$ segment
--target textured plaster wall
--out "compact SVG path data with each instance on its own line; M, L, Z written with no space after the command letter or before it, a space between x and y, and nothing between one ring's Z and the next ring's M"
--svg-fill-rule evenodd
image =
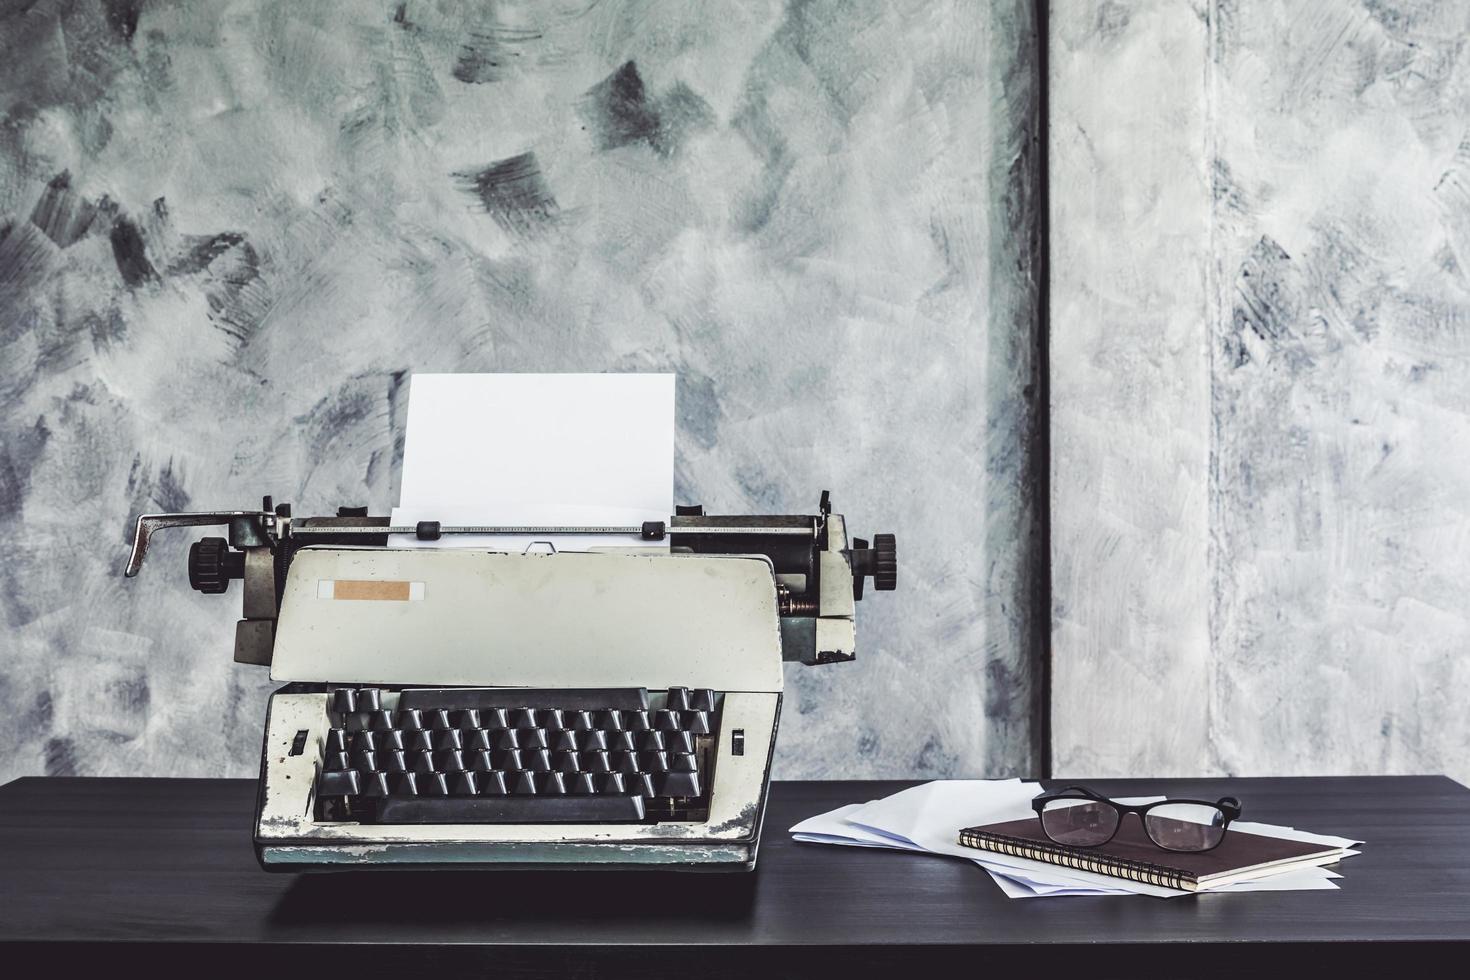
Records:
M269 680L229 661L238 600L189 592L182 564L190 536L165 537L141 579L119 577L127 521L138 511L248 507L268 492L310 514L350 502L384 510L395 501L407 374L417 371L673 370L679 373L678 498L736 511L807 511L828 486L858 534L891 529L901 542L902 591L863 603L857 664L791 672L776 772L785 776L1004 775L1033 769L1034 535L1036 64L1029 2L807 5L547 2L517 4L13 2L0 3L0 739L0 779L26 774L253 775Z
M1087 285L1058 277L1052 302L1091 322L1056 322L1052 341L1057 419L1053 506L1058 577L1054 615L1058 726L1059 771L1253 774L1441 771L1470 779L1470 656L1464 584L1470 580L1470 420L1470 250L1470 7L1430 1L1303 3L1276 0L1218 0L1180 12L1177 3L1053 3L1052 80L1072 97L1052 96L1053 185L1053 239L1072 251L1104 256ZM1083 71L1136 78L1165 64L1178 91L1162 96L1187 116L1140 114L1108 87L1083 88ZM1098 483L1092 499L1061 490L1069 480L1157 459L1161 451L1178 463L1135 482ZM1099 676L1129 707L1076 712L1067 695ZM1116 438L1093 439L1081 403L1104 407ZM1174 247L1163 247L1160 232L1186 220L1191 229ZM1060 172L1086 174L1085 190L1055 183ZM1149 336L1138 325L1154 319L1181 325ZM1156 179L1150 162L1167 152L1175 161ZM1155 216L1141 235L1134 203ZM1167 356L1177 363L1166 373L1149 369Z

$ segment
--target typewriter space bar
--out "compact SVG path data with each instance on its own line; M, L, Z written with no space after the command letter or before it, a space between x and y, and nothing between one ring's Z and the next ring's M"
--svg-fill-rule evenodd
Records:
M379 801L376 824L481 824L600 823L642 821L645 815L644 800L642 796L609 794L582 796L523 796L459 798L389 798Z
M565 688L406 688L401 693L398 707L402 710L413 709L476 709L493 707L577 710L647 710L649 706L646 688Z

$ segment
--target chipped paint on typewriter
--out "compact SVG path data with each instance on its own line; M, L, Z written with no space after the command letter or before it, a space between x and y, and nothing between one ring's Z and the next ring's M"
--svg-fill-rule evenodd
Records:
M297 518L267 497L259 511L145 515L138 518L126 576L138 574L154 531L167 527L225 526L229 537L204 537L189 550L189 583L203 593L224 593L241 579L244 610L236 632L235 661L267 667L282 687L270 697L254 834L257 856L268 870L302 871L369 866L513 867L672 866L702 871L754 868L782 699L784 660L818 665L854 659L856 606L868 578L879 591L896 588L895 538L852 539L824 493L815 516L706 516L698 506L637 528L447 527L430 521L403 528L354 507L332 517ZM459 533L637 534L657 547L524 554L390 545L390 534L409 534L424 542Z

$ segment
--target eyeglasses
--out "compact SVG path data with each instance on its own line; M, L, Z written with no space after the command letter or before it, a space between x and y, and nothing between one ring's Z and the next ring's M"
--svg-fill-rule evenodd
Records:
M1213 803L1191 800L1167 800L1136 806L1119 803L1082 786L1071 786L1037 796L1032 802L1046 837L1056 843L1076 847L1102 846L1115 837L1126 813L1137 814L1148 838L1161 849L1182 852L1200 852L1212 850L1222 842L1229 824L1241 815L1241 803L1233 797L1225 797Z

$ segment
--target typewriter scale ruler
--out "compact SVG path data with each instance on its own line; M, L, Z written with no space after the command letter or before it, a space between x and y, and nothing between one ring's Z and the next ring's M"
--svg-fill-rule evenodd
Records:
M644 529L640 526L526 526L504 525L456 525L438 527L438 534L578 535L595 534L638 536ZM665 530L664 535L811 535L813 529L807 526L765 527L700 527L670 527ZM292 526L290 536L324 535L328 536L353 535L416 534L418 529L414 526L363 527L359 526Z

